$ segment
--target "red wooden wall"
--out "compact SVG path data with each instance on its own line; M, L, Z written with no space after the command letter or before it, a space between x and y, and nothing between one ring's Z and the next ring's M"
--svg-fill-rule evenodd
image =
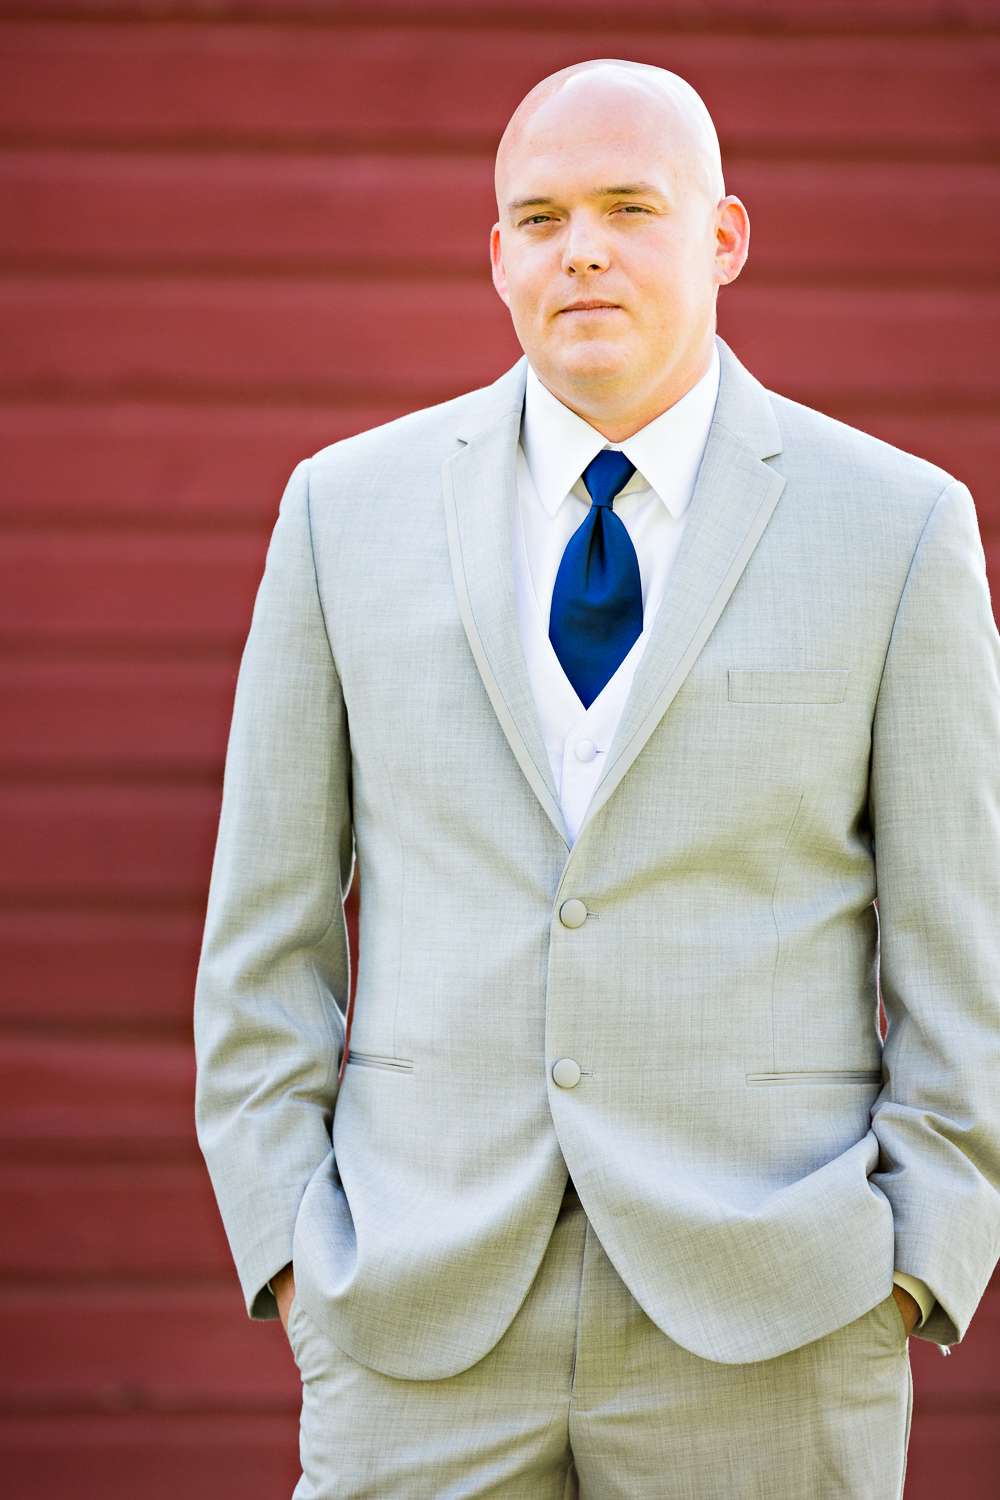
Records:
M492 149L517 98L548 71L588 56L620 55L674 67L701 89L720 126L731 188L746 198L756 228L750 268L722 303L722 331L765 382L946 465L975 489L989 553L1000 561L1000 294L1000 4L995 0L636 0L374 0L0 0L0 564L2 583L0 1098L0 1471L11 1500L281 1500L295 1481L296 1374L278 1328L246 1322L192 1130L191 992L234 675L277 499L293 462L331 440L495 377L518 352L486 272ZM922 1345L913 1351L918 1393L907 1500L994 1497L1000 1454L1000 1289L989 1293L970 1339L948 1362Z

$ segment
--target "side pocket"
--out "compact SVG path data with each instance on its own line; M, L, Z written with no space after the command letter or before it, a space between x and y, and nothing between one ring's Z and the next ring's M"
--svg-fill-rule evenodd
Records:
M370 1068L395 1073L411 1073L415 1070L412 1061L398 1058L358 1052L352 1048L349 1052L347 1065Z
M298 1316L300 1308L299 1297L295 1295L289 1310L288 1323L286 1332L288 1341L297 1365L299 1360L297 1332Z
M763 1088L797 1086L873 1086L881 1083L881 1070L837 1070L833 1071L798 1071L746 1074L746 1086L752 1088Z
M304 1392L308 1385L322 1379L328 1372L330 1353L330 1342L320 1332L297 1298L290 1309L288 1339L295 1362L299 1372Z
M895 1354L906 1354L909 1337L902 1314L892 1293L873 1310L873 1315L879 1318L891 1352Z

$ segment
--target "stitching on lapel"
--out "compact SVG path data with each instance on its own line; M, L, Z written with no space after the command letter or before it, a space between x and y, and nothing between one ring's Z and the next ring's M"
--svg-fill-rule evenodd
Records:
M475 662L503 732L533 792L568 848L570 843L561 810L537 768L503 696L491 666L476 623L466 581L451 468L453 460L449 458L443 466L442 478L447 536L453 577L461 618Z
M680 660L651 707L596 789L579 832L575 847L595 815L605 804L634 762L676 696L709 638L764 531L786 483L785 477L775 473L740 547Z

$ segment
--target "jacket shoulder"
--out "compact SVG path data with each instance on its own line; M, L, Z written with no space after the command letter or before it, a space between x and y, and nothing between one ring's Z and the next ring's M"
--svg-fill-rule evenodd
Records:
M374 477L433 471L434 478L439 480L441 464L455 451L459 441L506 415L523 397L523 373L517 365L493 384L439 404L414 411L387 423L346 438L318 451L309 461L312 479L349 482L356 473Z
M785 445L775 464L790 479L801 480L811 477L846 503L853 497L869 506L876 499L910 511L927 512L947 487L956 482L953 476L933 463L900 449L861 430L773 392L767 392Z

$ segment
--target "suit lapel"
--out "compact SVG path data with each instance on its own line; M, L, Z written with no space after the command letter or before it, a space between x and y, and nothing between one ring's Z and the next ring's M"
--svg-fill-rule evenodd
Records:
M517 622L514 598L512 529L515 501L515 460L522 412L525 370L524 361L494 386L501 412L490 424L461 442L466 445L443 466L443 493L451 565L461 616L473 656L502 729L527 781L561 837L569 843L540 729Z
M781 443L768 395L721 344L723 363L719 402L674 569L599 782L581 828L581 834L616 789L675 698L711 634L764 531L784 487L785 479L761 460L781 452Z
M612 795L675 698L718 621L778 502L786 480L763 461L781 452L781 440L768 395L719 340L723 366L719 402L680 549L664 600L580 834ZM483 396L488 398L483 420L443 468L443 496L452 571L463 624L473 656L502 729L528 783L567 846L569 841L542 737L523 652L515 611L511 531L515 502L515 459L521 421L526 363L522 361Z

